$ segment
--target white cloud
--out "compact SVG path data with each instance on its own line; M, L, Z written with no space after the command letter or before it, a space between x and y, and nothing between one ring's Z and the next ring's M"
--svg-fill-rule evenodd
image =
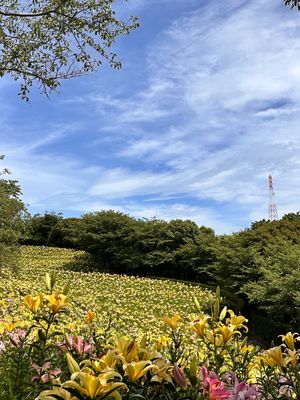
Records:
M104 152L109 148L110 164L100 159L94 162L83 157L78 160L46 153L37 154L41 146L45 147L77 130L76 115L74 124L57 126L47 130L45 135L39 138L27 132L27 143L12 149L13 140L6 140L5 150L13 161L11 167L22 184L24 192L33 204L51 204L59 206L60 198L64 209L85 211L112 208L140 216L166 218L191 218L202 224L211 225L221 232L237 228L247 220L266 217L268 196L267 175L273 174L279 213L297 211L300 194L300 139L299 135L300 117L300 14L293 13L280 3L266 0L225 0L220 8L218 2L201 2L197 11L187 13L147 44L148 54L146 62L136 66L137 75L126 75L141 82L133 82L134 91L128 91L128 86L113 87L111 82L85 94L63 99L61 104L75 105L79 111L88 109L94 120L99 122L99 127L87 136L86 145ZM141 8L149 6L142 0L135 0L134 5ZM199 202L198 206L190 206L187 198L193 198L193 204ZM169 205L166 199L173 199ZM86 124L89 131L89 120Z

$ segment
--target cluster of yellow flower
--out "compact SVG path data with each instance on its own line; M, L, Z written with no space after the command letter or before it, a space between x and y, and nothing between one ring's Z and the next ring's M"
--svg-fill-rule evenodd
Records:
M63 264L70 262L78 252L54 249L24 248L18 275L9 272L0 284L3 290L0 299L2 314L0 322L0 334L3 339L6 335L15 341L14 334L35 344L42 343L42 354L46 354L49 348L55 348L64 355L69 372L64 372L63 379L58 377L63 364L55 365L55 360L50 359L56 369L52 371L49 365L41 376L48 384L48 388L40 393L36 400L50 400L60 398L65 400L90 399L103 399L110 396L119 400L135 387L144 390L147 385L176 385L183 391L191 390L190 398L225 399L239 391L245 399L267 398L274 399L281 394L291 399L300 397L300 350L296 348L300 338L298 334L290 332L281 336L281 345L263 351L247 340L247 319L226 307L220 308L220 293L214 295L195 286L171 282L95 273L71 272L62 268ZM63 288L56 289L56 277L67 282ZM231 384L235 379L236 387L229 390L230 385L220 378L228 376ZM44 280L45 292L38 292L41 280ZM29 336L19 333L20 328L30 332ZM49 265L53 267L51 275L45 271ZM24 295L29 291L36 291L36 295ZM204 397L198 396L200 386ZM206 309L213 309L210 316ZM234 373L234 378L229 378L230 373ZM70 280L76 284L70 287ZM136 391L134 395L138 397L140 392Z
M100 273L75 272L67 268L69 264L73 264L85 253L71 250L42 247L25 246L21 248L19 263L17 273L8 271L0 281L0 318L7 323L16 323L19 327L23 327L24 323L32 318L30 305L23 302L23 297L28 293L36 293L33 298L27 297L33 308L48 304L51 298L41 297L39 293L45 274L54 271L59 282L72 282L68 297L69 301L75 306L70 309L70 318L61 315L62 326L66 332L70 331L74 334L78 334L85 329L85 315L90 309L95 313L97 322L96 327L100 334L104 330L111 319L110 330L111 335L115 337L130 334L141 339L146 330L149 338L153 343L160 337L166 336L166 329L164 323L159 317L163 315L172 315L178 313L185 315L189 314L193 309L192 296L197 296L203 299L204 307L209 308L214 299L214 295L210 292L197 286L175 282ZM53 292L53 300L56 305L57 301Z
M128 390L127 386L123 381L123 379L130 383L136 382L142 378L151 370L151 382L172 382L172 377L171 373L172 367L162 356L161 354L155 351L149 351L144 348L142 343L138 344L136 340L121 338L116 341L115 346L111 346L104 355L96 359L91 359L83 360L80 364L75 360L69 352L66 356L69 370L71 375L71 379L63 383L57 379L53 381L53 389L44 391L38 396L37 400L48 400L54 398L55 394L67 400L72 399L68 390L71 388L77 391L77 393L85 395L92 399L100 399L105 397L109 394L116 399L122 398L119 392ZM122 374L116 371L119 365L121 365Z

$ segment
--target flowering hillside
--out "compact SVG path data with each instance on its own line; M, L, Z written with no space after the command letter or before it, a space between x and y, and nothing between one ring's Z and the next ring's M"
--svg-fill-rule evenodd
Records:
M298 399L300 394L298 334L290 332L280 337L281 344L267 350L261 350L247 341L247 319L222 306L219 291L214 295L197 287L180 283L95 273L75 272L67 268L72 263L79 263L82 253L60 249L26 247L22 249L17 272L4 271L1 281L0 362L0 400L100 400L104 399L131 400L177 400L213 400Z
M98 327L105 328L111 318L111 325L110 332L115 335L130 334L136 336L143 335L145 331L150 336L156 338L166 332L163 321L158 317L180 313L184 315L193 312L193 295L202 298L204 307L209 307L213 300L213 296L209 291L205 291L196 286L183 284L176 282L97 273L75 272L67 268L70 263L81 262L79 257L85 253L71 250L45 247L22 247L17 273L8 272L0 282L0 297L5 316L10 320L18 320L21 311L27 313L26 308L23 304L23 297L27 294L41 291L44 287L44 277L46 273L56 272L58 282L63 286L70 281L69 298L73 305L71 309L72 318L67 328L79 331L84 320L84 316L88 310L93 310L97 315Z

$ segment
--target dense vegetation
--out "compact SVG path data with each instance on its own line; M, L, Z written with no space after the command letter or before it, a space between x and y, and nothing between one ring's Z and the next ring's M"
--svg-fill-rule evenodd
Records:
M81 269L85 269L87 253L72 250L33 246L22 247L16 272L8 268L2 269L2 278L0 282L0 399L7 400L155 400L262 400L295 399L300 397L300 387L298 334L288 333L277 340L277 345L267 350L261 349L247 341L247 320L223 305L218 289L215 295L195 285L169 281L98 273L76 272L69 268L74 264Z
M188 220L173 220L169 222L155 219L147 220L136 219L120 212L103 211L84 215L82 218L64 218L59 214L47 212L43 215L36 215L27 221L28 236L23 240L24 244L55 246L84 250L93 256L96 270L140 276L156 276L198 282L215 288L218 284L229 297L233 294L238 295L244 303L244 311L251 319L251 324L259 335L272 338L283 329L297 329L300 322L299 292L300 274L300 213L288 214L278 221L262 221L253 223L250 228L231 235L216 236L211 228L199 227L193 222Z
M90 268L95 271L141 276L157 277L198 282L211 288L220 286L224 295L235 305L235 310L243 312L250 320L251 326L255 333L269 340L284 330L297 330L300 322L299 289L300 285L300 213L288 214L278 221L262 221L253 223L250 228L231 235L216 236L212 229L203 226L199 228L194 222L187 220L173 220L168 222L155 219L137 219L119 212L107 211L86 214L79 218L65 218L60 214L47 212L43 215L28 216L25 212L24 205L20 199L20 188L16 181L7 179L5 169L0 180L1 214L0 239L0 263L2 268L8 265L16 266L15 252L18 242L29 245L36 245L71 248L88 252L91 257Z
M21 192L19 185L15 180L8 179L9 171L6 169L0 171L0 245L0 268L10 265L10 266L14 266L16 252L19 241L24 234L24 222L25 210L24 205L20 198ZM0 160L3 160L4 156L0 156Z

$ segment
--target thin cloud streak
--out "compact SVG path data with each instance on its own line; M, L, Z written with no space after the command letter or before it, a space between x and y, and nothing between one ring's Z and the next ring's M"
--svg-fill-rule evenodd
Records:
M188 9L159 35L154 36L145 44L148 58L135 66L136 76L144 78L136 83L134 71L124 72L124 76L131 79L134 90L128 85L112 85L112 80L106 84L99 76L100 89L70 94L61 98L57 104L65 110L71 110L74 121L54 124L41 138L36 126L29 136L30 140L13 149L11 141L7 151L11 158L11 168L22 184L24 193L36 207L52 208L61 206L61 210L81 212L110 207L139 216L166 218L191 218L202 224L206 221L218 232L236 230L255 219L265 218L267 207L267 177L271 172L278 187L277 200L280 213L297 210L300 193L299 135L300 115L300 17L278 3L265 0L225 0L220 8L216 2L200 2L197 10L192 12ZM77 153L65 155L67 148L54 151L52 145L80 130L84 131ZM142 10L150 6L143 1L133 3ZM79 148L88 149L88 154L82 155ZM97 152L100 158L92 159Z

